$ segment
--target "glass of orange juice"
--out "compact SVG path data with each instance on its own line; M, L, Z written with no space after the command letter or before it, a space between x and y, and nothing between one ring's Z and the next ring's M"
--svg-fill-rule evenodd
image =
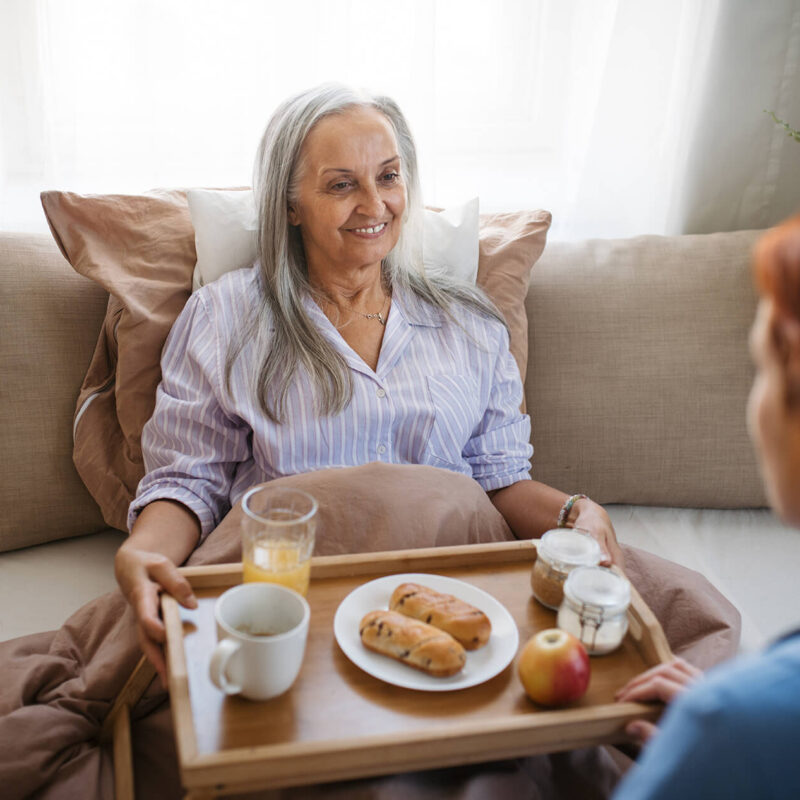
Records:
M314 546L318 505L316 500L306 492L290 488L266 485L251 489L244 496L242 502L243 515L242 532L243 562L243 578L244 582L259 581L277 583L288 587L305 596L308 590L310 573L310 561Z

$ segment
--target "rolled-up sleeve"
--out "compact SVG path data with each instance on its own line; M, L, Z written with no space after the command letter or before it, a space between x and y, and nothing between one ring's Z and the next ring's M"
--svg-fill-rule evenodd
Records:
M162 357L162 380L158 388L154 413L143 429L142 446L146 473L129 508L128 525L130 529L141 510L152 501L167 499L178 501L193 511L199 520L203 537L213 530L228 510L231 484L238 463L251 457L250 428L226 414L221 401L223 395L221 362L224 357L220 333L203 301L201 292L191 297L175 323L166 342Z
M502 328L500 347L494 363L488 403L480 423L467 443L463 453L471 467L474 479L487 491L503 488L521 480L529 480L533 448L530 443L530 418L520 411L523 394L522 383L517 365L508 348L508 333Z

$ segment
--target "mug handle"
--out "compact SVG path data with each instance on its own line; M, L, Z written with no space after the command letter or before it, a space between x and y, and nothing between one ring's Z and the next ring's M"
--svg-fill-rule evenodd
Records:
M226 675L227 666L230 659L240 648L240 643L230 638L223 638L217 645L211 657L209 668L210 677L213 683L227 694L231 695L241 693L242 689L241 685L230 682Z

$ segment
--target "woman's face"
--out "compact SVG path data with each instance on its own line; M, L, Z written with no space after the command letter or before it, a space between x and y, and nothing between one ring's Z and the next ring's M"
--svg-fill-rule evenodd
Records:
M778 354L771 336L773 309L771 301L761 300L750 336L750 347L756 369L756 373L748 404L748 426L759 456L762 475L770 504L785 521L800 527L800 408L787 406L786 391L788 377L786 363Z
M373 109L355 108L344 113L323 118L310 132L301 151L299 192L296 201L289 206L289 222L300 227L310 279L353 281L357 283L364 267L377 267L398 241L406 202L397 143L391 124L383 114Z

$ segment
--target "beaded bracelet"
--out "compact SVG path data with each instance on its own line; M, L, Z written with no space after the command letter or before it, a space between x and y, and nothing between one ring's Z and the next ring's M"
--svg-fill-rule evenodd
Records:
M575 502L581 499L588 499L585 494L579 493L580 494L575 494L568 498L564 505L562 507L559 513L557 523L557 527L560 528L566 527L568 516Z

